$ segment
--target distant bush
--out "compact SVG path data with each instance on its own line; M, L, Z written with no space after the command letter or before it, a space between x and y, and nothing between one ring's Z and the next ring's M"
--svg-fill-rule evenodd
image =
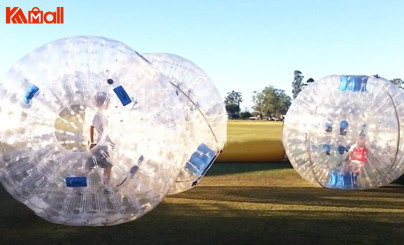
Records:
M239 117L243 119L247 119L251 117L252 116L250 112L246 111L244 112L240 112Z

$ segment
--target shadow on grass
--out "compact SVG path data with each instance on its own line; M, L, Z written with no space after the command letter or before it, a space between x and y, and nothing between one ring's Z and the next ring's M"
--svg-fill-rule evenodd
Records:
M170 197L153 211L136 221L110 227L70 227L49 223L36 216L27 208L13 199L1 188L0 193L0 228L1 244L95 244L99 245L108 244L328 244L401 244L404 239L404 212L399 212L403 207L404 188L386 188L368 191L342 191L318 188L224 187L207 187L201 186L187 192ZM282 209L272 209L270 205L282 204ZM337 209L350 207L361 208L345 211ZM253 205L254 209L244 208L243 205ZM322 208L337 207L330 211ZM394 214L385 210L398 210ZM360 210L368 208L373 211ZM320 207L314 210L309 207Z
M239 174L252 172L263 171L267 171L285 169L294 169L290 162L285 160L281 162L275 162L249 163L245 162L235 163L215 162L209 170L205 176L216 176L232 174ZM393 184L402 185L397 188L400 188L404 185L404 175L398 179L393 182ZM383 188L394 188L391 186L387 187L380 187Z
M378 208L387 209L396 209L403 210L404 204L404 186L389 186L378 189L362 191L347 191L335 189L327 189L319 187L243 187L237 186L236 188L231 186L216 187L208 186L199 186L196 191L193 190L172 196L171 198L183 198L201 200L240 202L270 204L292 205L325 207L324 209L332 207L365 208L378 209Z

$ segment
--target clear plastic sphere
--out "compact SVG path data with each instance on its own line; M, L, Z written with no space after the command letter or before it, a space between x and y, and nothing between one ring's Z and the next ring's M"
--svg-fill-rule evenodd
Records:
M205 174L224 147L227 136L227 115L222 97L209 77L197 66L188 60L176 55L170 54L156 54L144 54L144 57L160 70L162 74L168 77L172 86L175 90L181 103L186 123L186 135L184 139L184 146L183 157L184 167L178 177L169 194L173 194L185 191L197 185L199 181Z
M176 92L169 83L167 78L135 51L120 42L104 38L83 36L58 40L37 49L20 60L3 78L0 85L0 140L1 144L0 175L2 184L12 196L26 205L41 217L51 222L70 225L112 225L134 220L154 208L166 195L183 167L183 155L185 124L183 113Z
M398 86L383 78L371 76L335 76L326 77L314 82L302 90L291 106L284 121L283 142L289 160L302 177L326 187L344 189L363 189L374 188L391 183L404 172L403 154L404 146L402 138L404 134L404 125L400 123L404 118L404 94Z

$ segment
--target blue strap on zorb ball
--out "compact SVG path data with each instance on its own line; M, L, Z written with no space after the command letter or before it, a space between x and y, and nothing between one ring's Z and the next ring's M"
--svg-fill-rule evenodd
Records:
M325 131L328 132L332 132L333 126L333 121L329 119L329 120L326 121L325 126Z
M367 92L366 85L367 85L368 77L369 76L340 76L340 85L339 90L342 91L361 92Z
M334 170L332 170L330 174L330 178L328 184L327 182L326 186L331 187L335 187L337 185L338 177L338 173L339 175L338 171Z
M69 187L87 187L87 178L85 177L66 177L66 186Z
M330 178L326 186L329 187L344 189L352 189L353 187L357 182L357 176L350 172L341 172L341 171L337 169L333 169L330 173Z
M122 86L119 86L113 89L113 90L121 102L123 106L125 106L131 103L132 101L129 96L125 90Z
M344 120L340 122L340 135L341 135L345 136L347 132L347 127L348 129L349 125L348 121Z
M342 91L347 91L348 85L347 76L341 76L340 79L340 85L339 90Z
M35 95L39 92L39 88L35 85L33 84L32 83L28 89L27 89L23 99L23 102L28 105L29 103L30 105L31 101Z
M340 122L340 128L345 130L346 129L349 127L349 122L346 120L344 120Z
M339 145L337 149L338 151L341 155L345 153L346 149L344 146L340 145Z
M330 155L331 147L331 146L327 144L323 144L322 149L323 153L327 154L325 155Z
M197 184L200 177L204 176L212 164L217 154L218 153L211 149L205 144L203 143L198 146L197 151L194 152L191 157L186 164L186 168L190 170L199 177L198 180L192 183L192 186L195 186Z

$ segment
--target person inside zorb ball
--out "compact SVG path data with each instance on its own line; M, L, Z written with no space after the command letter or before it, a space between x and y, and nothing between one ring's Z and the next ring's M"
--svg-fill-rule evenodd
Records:
M404 94L398 86L378 76L364 76L334 75L315 81L301 91L290 108L285 118L283 132L283 143L288 157L293 166L301 176L324 187L344 189L365 189L379 187L390 183L404 173L403 154L403 125L399 123L404 117Z
M169 192L186 164L184 160L185 138L188 134L181 102L176 91L159 69L138 53L120 42L102 37L81 36L57 40L39 48L23 58L5 75L0 84L0 114L1 118L0 139L0 180L4 187L12 196L32 209L38 216L55 223L71 225L113 225L137 219L157 206Z

